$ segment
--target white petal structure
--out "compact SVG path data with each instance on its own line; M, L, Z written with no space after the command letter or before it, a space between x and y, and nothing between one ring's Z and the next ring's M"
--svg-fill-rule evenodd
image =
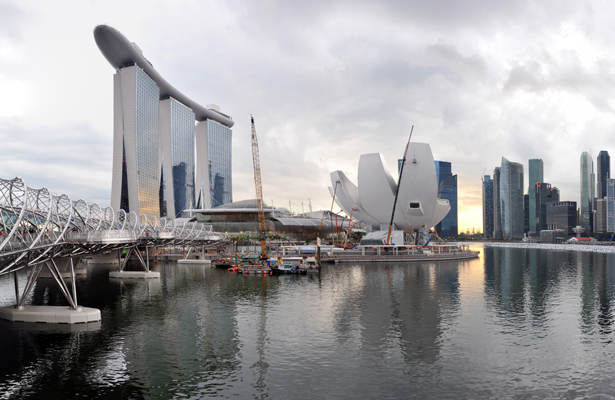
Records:
M379 229L381 224L389 224L397 185L384 160L381 153L361 154L358 172L358 187L348 179L342 171L335 171L331 173L332 186L329 190L338 205L348 216L352 212L353 218ZM398 228L409 232L423 227L432 228L444 218L450 210L450 206L447 200L437 199L437 180L434 159L429 145L424 143L411 143L408 149L407 158L402 177L394 221Z
M331 173L331 180L335 187L328 187L332 197L335 192L335 200L339 207L348 215L367 224L372 225L379 225L379 221L370 215L364 210L359 197L359 190L357 186L348 179L342 171L335 171ZM339 182L336 189L335 186L335 182Z

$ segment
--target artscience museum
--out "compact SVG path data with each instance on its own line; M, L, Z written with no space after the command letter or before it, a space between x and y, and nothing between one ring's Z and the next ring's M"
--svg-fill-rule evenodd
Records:
M387 230L390 223L397 186L396 182L385 163L383 155L379 153L361 154L358 171L358 184L352 183L342 171L335 171L330 174L332 186L328 188L338 206L347 214L353 218L371 226L375 230ZM424 227L430 229L440 222L451 209L448 200L439 199L435 163L429 144L423 143L410 143L400 185L394 220L394 229L412 232Z

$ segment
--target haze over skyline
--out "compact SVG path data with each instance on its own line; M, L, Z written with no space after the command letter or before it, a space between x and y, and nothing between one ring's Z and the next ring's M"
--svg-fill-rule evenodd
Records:
M254 114L259 141L265 202L300 210L310 197L316 207L330 208L329 172L342 169L355 183L360 154L382 152L394 177L412 125L416 125L412 141L429 143L436 160L452 161L453 173L459 174L459 230L482 226L481 177L500 165L501 157L524 164L524 187L528 186L528 159L541 158L544 162L544 180L560 188L562 201L579 201L579 159L582 151L591 151L594 164L600 149L615 154L609 135L615 130L615 114L611 97L615 83L615 45L609 41L615 28L609 20L615 6L606 2L540 1L486 3L472 0L455 2L279 1L134 2L20 1L0 0L0 119L1 156L0 177L20 176L32 187L47 187L52 191L108 206L110 198L113 126L112 68L100 53L91 34L96 24L107 23L136 43L161 75L172 85L202 105L214 103L233 118L233 199L255 198L250 141L250 114Z

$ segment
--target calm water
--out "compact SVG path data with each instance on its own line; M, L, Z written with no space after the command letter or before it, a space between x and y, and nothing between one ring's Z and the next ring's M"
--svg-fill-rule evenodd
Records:
M244 276L197 266L157 265L163 277L156 281L137 282L113 281L107 277L110 266L90 265L87 276L78 281L79 304L101 309L103 319L98 329L88 332L64 332L41 330L41 325L0 323L0 398L193 398L216 397L292 399L383 398L613 398L615 394L615 351L613 326L615 255L590 253L496 248L485 248L479 259L460 262L346 265L324 266L321 276ZM50 280L38 280L30 304L67 304ZM0 277L0 306L14 303L12 277Z

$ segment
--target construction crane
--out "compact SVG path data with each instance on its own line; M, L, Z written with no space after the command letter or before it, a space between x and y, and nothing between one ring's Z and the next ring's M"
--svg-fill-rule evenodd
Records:
M414 124L412 126L410 134L407 145L405 149L402 161L397 184L392 211L391 220L389 225L386 243L387 246L390 245L390 241L392 228L394 222L394 218L396 206L397 201L401 182L402 175L406 159L406 156L413 131ZM418 236L418 231L416 232L417 236Z
M256 189L256 197L258 216L259 228L261 247L261 259L267 259L268 257L266 241L266 227L264 215L264 207L263 200L261 176L259 154L258 144L253 116L251 114L251 129L252 151L254 170L254 177Z

